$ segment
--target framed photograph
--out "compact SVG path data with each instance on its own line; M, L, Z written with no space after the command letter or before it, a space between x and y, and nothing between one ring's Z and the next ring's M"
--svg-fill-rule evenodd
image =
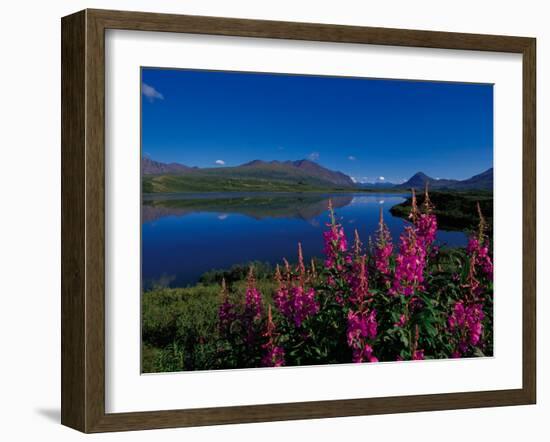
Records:
M97 10L87 10L62 18L62 423L84 432L97 432L530 404L536 401L535 288L536 276L535 42L534 38Z

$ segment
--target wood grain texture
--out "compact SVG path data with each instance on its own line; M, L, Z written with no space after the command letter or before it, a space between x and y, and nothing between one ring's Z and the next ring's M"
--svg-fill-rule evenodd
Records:
M79 429L85 428L85 357L86 353L85 338L85 219L85 197L84 192L85 160L84 156L85 148L85 58L82 50L85 39L85 12L79 12L63 19L62 34L62 116L61 199L62 263L61 267L62 279L61 315L62 321L61 346L62 359L61 363L62 391L61 423Z
M535 70L535 40L531 38L344 26L114 11L86 10L64 18L62 24L62 328L62 423L84 432L99 432L300 419L528 404L536 401L535 298L536 245ZM521 389L510 390L312 402L112 414L105 414L105 120L105 60L104 35L106 29L118 29L334 42L521 53L523 57L523 384Z
M536 39L531 39L524 49L523 54L523 325L523 388L530 399L531 403L536 403L536 245L536 107Z

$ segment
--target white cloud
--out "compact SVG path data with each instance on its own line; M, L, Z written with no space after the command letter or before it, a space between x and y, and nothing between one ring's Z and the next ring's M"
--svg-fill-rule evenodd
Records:
M354 161L356 160L356 157L355 156L351 156L351 155L347 157L349 159L347 160Z
M308 159L312 161L317 161L319 158L319 153L317 152L313 152L308 155Z
M353 182L356 183L358 182L357 178L356 178L352 176L350 177Z
M164 100L164 96L153 87L144 83L142 83L142 94L151 102L152 102L156 99Z
M225 161L220 159L219 159L215 161L215 164L220 165L225 165Z
M386 180L385 179L385 177L383 176L379 176L379 180L382 181Z

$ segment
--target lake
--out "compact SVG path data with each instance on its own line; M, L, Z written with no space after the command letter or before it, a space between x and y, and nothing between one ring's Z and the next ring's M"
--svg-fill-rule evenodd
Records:
M306 261L315 256L322 256L323 242L322 234L328 221L328 199L332 200L336 215L344 227L350 245L356 228L363 242L367 244L369 236L374 237L378 225L379 213L381 206L395 245L407 221L391 215L389 211L391 207L406 200L406 195L377 193L324 194L210 193L203 194L144 195L142 207L142 279L145 290L154 285L177 287L195 284L203 273L213 269L226 269L235 264L244 264L251 261L269 262L274 265L286 257L291 263L297 259L297 244L301 241ZM468 240L463 232L439 230L437 240L440 245L465 246Z

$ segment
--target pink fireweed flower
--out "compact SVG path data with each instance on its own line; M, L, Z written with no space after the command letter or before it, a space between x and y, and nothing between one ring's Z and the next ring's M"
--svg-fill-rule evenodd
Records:
M284 357L285 353L283 347L276 345L276 340L278 336L276 332L276 327L272 317L271 306L268 306L268 315L266 329L262 336L268 339L262 346L265 351L264 355L262 358L262 365L268 367L278 367L284 365Z
M369 340L374 340L377 335L377 329L376 310L372 310L356 311L349 310L347 318L347 341L349 346L352 350L352 358L353 362L376 362L377 360L374 356Z
M424 271L426 264L426 250L424 244L417 240L416 231L413 226L406 226L404 231L400 237L400 244L399 253L396 258L396 264L394 278L390 293L395 294L402 294L406 296L410 296L414 294L415 290L423 290L424 275Z
M457 301L454 306L452 312L448 318L448 326L450 331L455 333L458 339L457 348L453 353L453 357L459 357L468 351L468 346L476 346L480 343L483 331L483 324L484 314L482 304L478 303L467 305L462 301Z
M277 288L273 296L273 300L278 310L285 314L288 308L287 304L288 302L288 291L286 281L284 281L280 271L279 265L276 265L275 280L277 283Z
M407 322L406 316L405 314L401 314L398 321L394 323L395 328L396 327L400 327L401 328L405 326Z
M261 292L256 288L254 275L253 272L253 268L251 265L247 281L247 287L245 297L245 311L248 316L255 320L261 319L263 307L262 296Z
M367 362L378 362L378 359L373 355L373 351L372 347L368 344L365 343L363 347L353 348L352 353L352 362L356 363Z
M474 261L474 265L478 268L492 281L493 275L493 264L492 259L489 253L489 242L486 234L487 224L481 210L479 203L477 203L477 208L479 219L478 230L477 235L470 238L468 244L467 249L470 259Z
M279 311L297 327L301 327L302 323L309 317L315 315L319 310L319 304L316 298L316 293L314 289L305 287L305 278L306 270L303 261L301 245L299 243L299 253L298 276L293 283L291 275L287 273L287 277L284 281L277 265L275 278L278 284L278 286L273 297L274 302Z
M296 327L300 327L305 319L316 314L319 310L319 305L316 299L315 289L311 288L307 289L301 286L297 286L290 289L288 308L286 312L286 316L292 319Z
M491 256L489 254L489 249L485 241L481 242L477 237L470 237L467 247L467 251L471 258L474 262L475 266L479 268L490 280L493 276L493 265Z
M390 258L393 252L393 248L392 239L388 228L384 221L382 208L380 208L380 212L379 227L378 226L374 255L375 267L377 271L386 276L390 274Z
M428 187L428 183L426 183L423 207L423 213L419 213L417 209L414 218L414 223L416 227L418 241L422 242L426 248L430 248L436 239L437 229L437 221L436 216L432 214L433 209L434 207L429 197ZM413 201L413 206L416 206L416 197Z
M347 239L346 239L343 227L338 223L337 223L335 218L331 200L329 200L328 210L329 208L330 223L326 224L329 230L323 232L324 244L324 252L326 256L325 265L328 269L336 269L340 272L343 268L343 264L351 262L351 258L347 252L348 250Z
M435 215L429 214L420 214L417 219L416 223L417 233L418 240L423 242L425 247L430 247L436 239L437 229L437 221Z
M355 305L361 305L370 295L369 290L367 269L366 262L366 256L364 255L359 258L359 261L354 263L353 268L353 272L348 277L348 281L351 291L350 301Z

